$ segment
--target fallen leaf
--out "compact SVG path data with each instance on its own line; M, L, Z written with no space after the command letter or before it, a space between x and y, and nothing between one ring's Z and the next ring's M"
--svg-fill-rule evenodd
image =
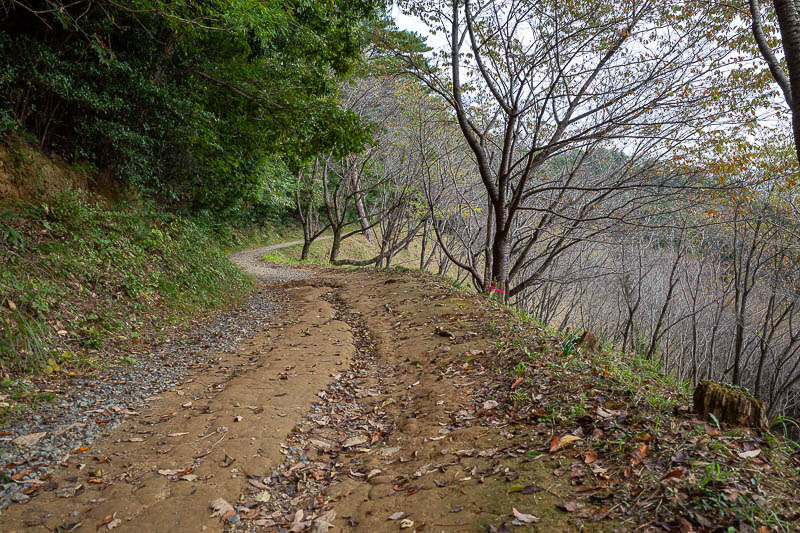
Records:
M524 379L524 377L519 377L518 379L514 381L511 387L513 389L514 389L522 383L523 383Z
M39 432L21 436L20 436L12 440L11 442L16 445L26 447L31 446L35 444L45 436L48 432Z
M399 520L404 518L408 515L404 512L399 511L394 513L388 517L388 520Z
M533 515L520 512L516 508L512 507L512 513L516 520L525 524L530 523L535 523L540 521L540 518Z
M580 440L580 437L572 435L566 435L562 437L554 437L551 443L550 452L552 453L560 450Z
M166 435L169 437L178 437L187 435L190 432L178 432L176 433L170 433Z
M121 520L116 518L110 522L106 525L107 529L111 530L117 527L121 524Z
M309 442L325 450L331 449L333 446L329 443L320 440L314 439L309 439Z
M598 459L597 453L592 450L589 450L585 456L584 461L585 464L591 464L597 461Z
M181 480L192 482L197 480L198 476L194 474L187 474L179 477L180 481Z
M401 529L406 529L410 528L414 526L414 522L409 519L405 519L401 521L400 526Z
M114 520L115 518L116 513L112 513L104 517L104 518L101 523L96 526L96 530L103 526L108 524Z
M757 456L761 454L761 449L754 449L754 450L739 452L738 455L741 458L745 459L752 458Z
M213 500L210 504L210 506L214 511L211 517L223 517L229 512L234 512L234 508L225 500L220 498Z
M367 442L367 438L364 436L358 436L354 437L351 437L345 440L341 445L346 448L361 445Z
M36 471L32 468L27 468L17 473L12 475L11 478L14 482L20 480L27 475Z
M486 410L490 410L494 409L498 407L498 402L494 400L488 400L483 403L483 409Z
M158 474L166 476L170 476L178 474L179 471L180 473L180 470L172 469L162 469L157 471Z
M521 491L522 494L527 495L533 494L542 490L538 487L534 485L526 485Z
M394 447L389 447L380 449L378 453L382 456L384 457L388 457L400 451L402 447L396 446L392 446Z
M579 504L578 504L574 501L569 501L556 506L560 509L566 512L573 512L579 508Z
M321 516L316 519L312 522L310 533L327 533L329 529L334 527L333 522L335 520L336 514L334 510L329 510Z
M81 489L83 485L81 484L76 485L57 490L55 493L57 497L62 498L67 498L74 497L77 491Z
M268 503L271 498L271 494L267 491L265 490L254 497L255 501L262 503Z
M681 478L683 474L683 470L677 469L669 472L665 475L664 475L662 479Z
M637 465L642 462L643 459L647 456L648 452L648 448L646 444L642 443L633 451L632 456L630 460L630 465L633 466Z

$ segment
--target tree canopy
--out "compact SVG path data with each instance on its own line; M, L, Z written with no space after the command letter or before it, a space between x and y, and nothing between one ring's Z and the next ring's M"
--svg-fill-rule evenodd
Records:
M337 82L361 60L368 22L380 15L375 0L349 0L333 2L224 0L183 3L143 0L120 3L112 1L2 0L0 10L0 131L22 131L40 146L69 158L85 160L125 181L149 187L166 196L217 209L263 200L264 193L282 179L278 160L287 166L323 151L354 152L368 139L368 127L354 114L338 106Z

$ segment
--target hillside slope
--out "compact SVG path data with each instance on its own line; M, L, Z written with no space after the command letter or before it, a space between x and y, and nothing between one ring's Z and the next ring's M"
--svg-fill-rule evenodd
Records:
M229 262L226 256L232 247L257 244L282 235L266 235L268 228L243 234L218 221L171 213L155 205L152 201L127 195L112 187L98 173L42 155L24 143L4 138L0 146L0 353L0 421L12 420L23 407L56 400L58 390L67 389L71 379L92 375L107 367L136 364L131 352L182 332L176 326L240 303L254 288L253 280Z

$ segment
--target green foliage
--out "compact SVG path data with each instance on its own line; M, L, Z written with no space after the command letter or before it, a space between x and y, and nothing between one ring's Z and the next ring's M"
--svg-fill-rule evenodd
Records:
M20 214L4 211L0 217L0 261L4 266L0 273L0 372L19 374L42 371L48 373L60 371L64 362L72 358L71 351L86 352L100 348L112 337L134 338L138 329L159 326L165 318L186 316L195 311L236 301L250 289L252 281L227 260L224 248L237 245L232 232L206 219L191 219L160 211L147 203L134 207L104 207L92 201L86 193L67 188L43 204Z
M324 150L345 153L357 150L368 140L368 129L354 113L341 109L336 98L338 82L361 59L365 23L373 18L377 4L372 0L325 2L292 0L259 2L226 0L180 4L136 0L122 4L52 2L52 12L24 1L11 4L0 23L0 132L16 131L69 159L84 160L134 186L147 187L164 198L219 212L257 206L271 214L288 209L288 168Z

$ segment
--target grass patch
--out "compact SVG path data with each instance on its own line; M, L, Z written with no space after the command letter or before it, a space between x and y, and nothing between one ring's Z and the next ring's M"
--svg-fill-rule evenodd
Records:
M237 303L252 287L254 282L225 257L229 250L249 246L257 232L242 233L202 220L164 213L145 201L132 205L103 206L81 189L65 188L37 206L11 206L0 208L0 319L0 375L13 378L33 374L56 374L77 367L103 363L103 349L110 344L137 343L142 335L155 332L205 310Z

